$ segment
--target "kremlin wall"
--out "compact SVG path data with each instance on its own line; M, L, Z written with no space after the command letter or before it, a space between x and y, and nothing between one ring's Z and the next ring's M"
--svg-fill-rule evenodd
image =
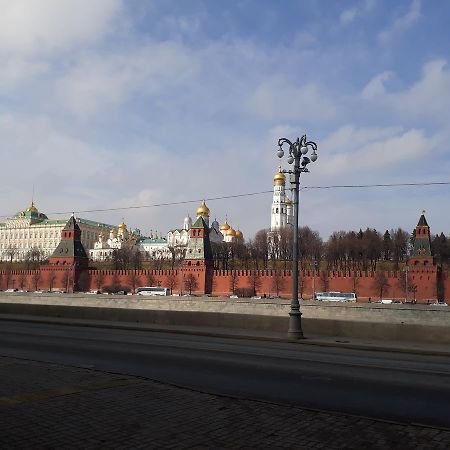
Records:
M3 224L5 238L9 224L16 239L27 231L16 231L21 227L56 227L51 231L30 231L34 237L43 238L51 235L53 240L46 245L57 245L46 263L37 270L0 270L0 290L17 289L24 291L57 290L68 292L81 291L124 291L133 292L137 287L150 285L170 288L175 295L252 296L290 298L293 272L286 270L214 270L211 242L222 242L229 243L243 241L243 233L229 226L226 220L221 227L216 220L209 226L210 210L203 201L198 209L195 223L188 217L184 220L183 228L169 231L167 239L148 244L182 249L184 258L180 266L173 270L96 270L90 266L121 245L108 244L102 240L108 230L114 241L122 236L129 245L125 223L120 225L117 232L108 225L71 217L64 226L61 222L50 221L33 206ZM404 271L391 272L306 270L299 273L299 294L304 299L312 299L313 293L322 291L355 292L359 302L377 301L381 298L396 300L416 300L423 303L439 300L450 300L450 278L436 264L431 251L430 229L423 213L415 229L414 248L407 264L407 279ZM278 233L293 224L293 204L286 194L285 186L286 178L280 167L274 177L271 213L271 227L268 236L269 247ZM86 237L99 240L94 244L85 241ZM60 233L59 244L56 238L56 230ZM148 239L143 239L144 250L149 251L145 246ZM96 232L90 232L87 227L95 228Z
M71 217L61 233L61 241L46 265L42 265L38 270L22 270L0 271L0 289L5 290L9 288L32 291L43 290L61 290L66 292L100 290L112 285L132 292L136 287L149 285L148 280L152 279L152 284L172 288L173 293L181 295L192 293L196 295L229 296L233 294L281 297L290 298L292 281L292 271L272 270L214 270L209 235L209 227L200 215L189 231L190 237L184 262L175 270L95 270L89 267L89 259L81 241L81 231L75 218ZM423 303L437 300L438 286L447 301L450 297L450 280L447 273L442 273L431 255L430 242L430 230L423 213L416 228L416 237L413 254L408 260L408 284L415 287L414 292L408 292L408 299ZM368 272L316 271L307 270L300 272L299 290L303 299L311 299L313 292L327 291L355 292L360 302L377 301L380 297L380 290L376 282L377 272ZM405 285L404 272L383 272L388 280L383 292L383 298L405 300Z

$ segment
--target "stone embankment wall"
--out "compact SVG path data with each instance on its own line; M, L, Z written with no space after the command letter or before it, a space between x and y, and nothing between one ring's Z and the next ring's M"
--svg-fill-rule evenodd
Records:
M0 295L0 314L21 314L72 319L83 319L148 323L162 325L174 325L216 328L242 329L285 333L288 323L289 302L281 299L271 300L215 298L205 297L163 297L88 295L74 294L75 295L43 294L38 295L13 293ZM311 336L318 335L400 341L423 342L439 344L450 344L450 307L419 305L343 304L322 304L306 301L301 305L304 334Z

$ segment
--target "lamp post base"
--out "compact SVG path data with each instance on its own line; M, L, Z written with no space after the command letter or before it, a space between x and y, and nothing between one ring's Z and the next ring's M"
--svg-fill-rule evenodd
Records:
M288 334L289 338L294 339L305 339L302 329L301 324L301 317L302 313L299 311L292 311L292 309L289 313L289 325Z

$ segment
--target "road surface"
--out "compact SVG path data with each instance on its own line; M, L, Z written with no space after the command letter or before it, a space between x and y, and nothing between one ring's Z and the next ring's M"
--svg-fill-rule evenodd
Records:
M243 398L264 400L286 405L326 410L411 423L450 427L450 362L448 357L315 346L298 343L288 343L242 339L233 339L155 332L18 322L0 321L0 355L97 369L104 371L143 377L215 394L231 395Z

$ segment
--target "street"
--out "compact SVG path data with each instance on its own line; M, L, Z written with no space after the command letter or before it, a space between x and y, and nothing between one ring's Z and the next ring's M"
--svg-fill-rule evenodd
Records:
M291 343L206 337L168 333L17 322L0 321L0 356L29 359L142 377L204 392L272 402L277 404L331 411L410 423L450 427L450 362L447 357L312 346L299 343Z

